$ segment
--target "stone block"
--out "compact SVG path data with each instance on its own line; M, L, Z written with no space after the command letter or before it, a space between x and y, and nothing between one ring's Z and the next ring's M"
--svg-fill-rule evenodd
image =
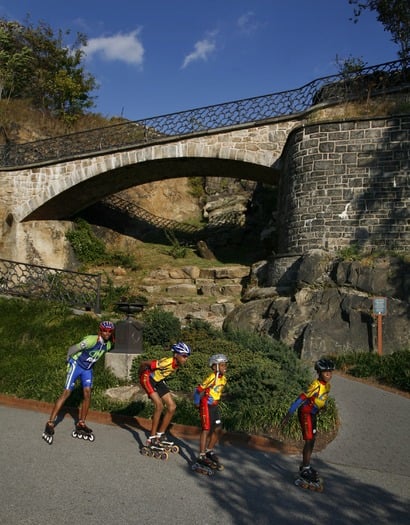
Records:
M111 370L115 376L121 379L130 380L131 376L130 374L133 361L137 354L119 353L109 353L111 352L105 354L105 367L111 369Z

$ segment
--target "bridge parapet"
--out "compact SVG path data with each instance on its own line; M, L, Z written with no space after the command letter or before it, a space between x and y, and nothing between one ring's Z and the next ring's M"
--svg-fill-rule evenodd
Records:
M37 164L43 164L87 156L164 141L168 141L188 135L201 134L235 126L249 127L254 123L259 125L266 121L286 116L296 115L307 110L320 103L340 103L359 98L382 95L410 86L410 74L403 61L393 61L387 63L363 68L359 70L325 77L317 79L297 89L174 113L82 132L24 144L9 143L0 147L0 169L10 169Z

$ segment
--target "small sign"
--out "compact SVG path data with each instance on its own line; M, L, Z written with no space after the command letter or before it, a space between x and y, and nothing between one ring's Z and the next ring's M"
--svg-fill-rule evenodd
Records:
M388 298L384 297L373 298L373 313L377 315L386 315L387 311L387 299Z

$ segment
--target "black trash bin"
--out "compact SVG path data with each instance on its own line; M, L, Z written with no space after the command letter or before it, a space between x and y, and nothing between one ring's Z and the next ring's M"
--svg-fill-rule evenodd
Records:
M125 320L116 322L115 339L115 344L112 353L135 354L139 354L143 353L143 323L133 317L132 314L139 312L143 310L144 305L139 303L118 303L117 308L128 315Z

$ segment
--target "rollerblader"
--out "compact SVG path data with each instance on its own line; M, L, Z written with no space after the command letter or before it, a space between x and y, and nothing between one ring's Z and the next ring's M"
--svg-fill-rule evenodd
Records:
M326 359L320 359L315 364L315 369L319 377L311 383L306 392L302 392L289 408L288 412L282 421L281 426L282 430L287 424L293 414L297 410L303 438L305 442L302 455L302 463L299 470L299 474L295 482L296 485L301 487L319 491L323 491L323 482L316 471L310 465L311 458L314 447L316 435L316 424L318 412L323 409L326 405L331 387L330 382L332 377L332 373L335 368L333 361Z
M218 457L213 450L220 438L222 430L222 425L219 404L223 390L227 382L226 374L228 359L224 354L214 354L209 360L209 365L212 369L212 373L206 377L204 381L196 387L194 394L194 404L199 409L201 421L200 448L199 456L196 461L192 466L193 470L210 476L212 471L225 469Z
M109 321L102 321L99 326L97 335L89 335L84 337L82 341L70 347L67 353L67 376L64 391L56 401L49 418L42 436L45 441L49 444L53 444L55 422L58 414L66 401L70 396L74 388L76 380L80 378L83 388L83 401L80 410L80 417L75 430L72 435L84 440L95 441L91 429L84 424L90 407L93 375L93 366L104 354L113 348L114 340L115 327L113 323Z
M139 368L140 384L154 404L154 413L152 419L151 430L150 435L145 446L141 447L141 453L150 457L155 457L161 459L168 459L168 452L179 453L179 447L165 437L165 432L171 421L176 409L176 405L165 379L177 371L180 366L184 366L191 353L190 347L185 342L179 342L172 345L171 349L173 356L150 361L142 361ZM166 411L160 425L160 421L164 405L166 406Z

